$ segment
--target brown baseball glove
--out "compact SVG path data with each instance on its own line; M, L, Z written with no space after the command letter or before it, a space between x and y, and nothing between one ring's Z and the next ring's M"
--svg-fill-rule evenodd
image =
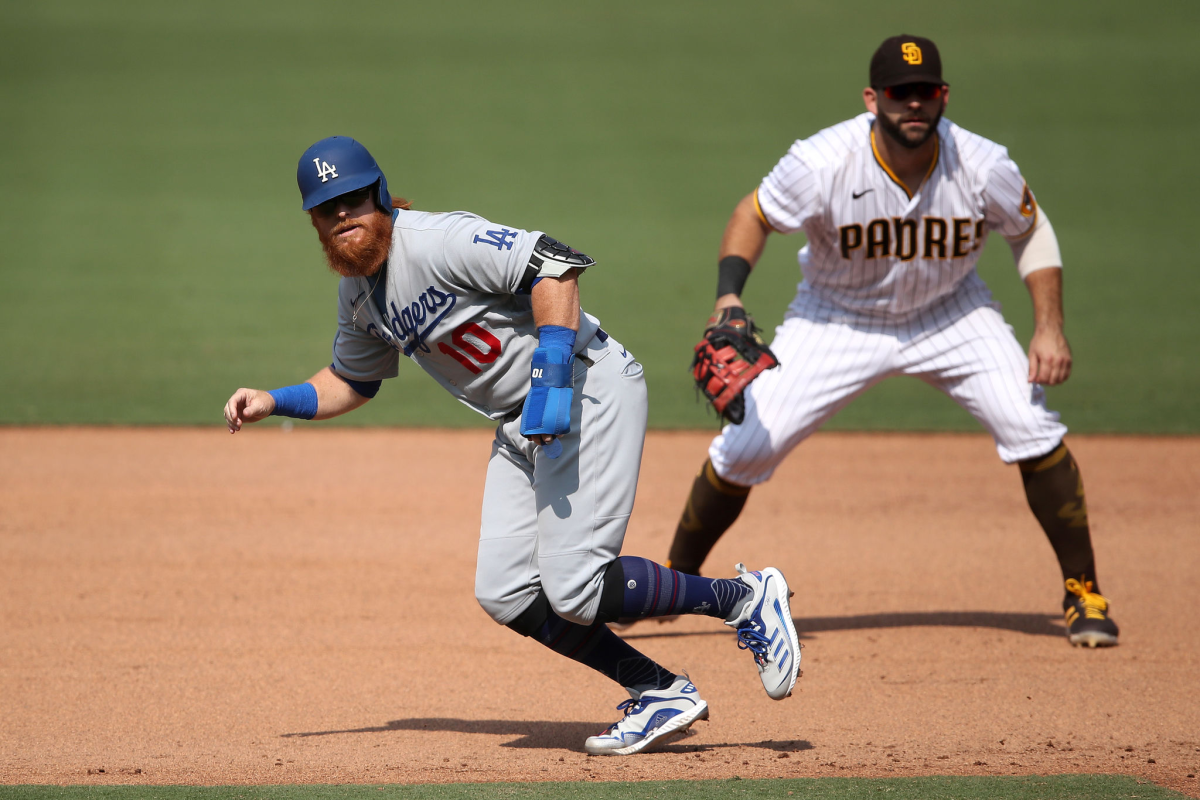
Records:
M713 314L706 324L704 338L695 346L691 372L698 388L710 402L719 415L733 424L742 424L745 413L744 388L762 372L777 366L780 362L758 334L759 330L743 308L734 306L721 309Z

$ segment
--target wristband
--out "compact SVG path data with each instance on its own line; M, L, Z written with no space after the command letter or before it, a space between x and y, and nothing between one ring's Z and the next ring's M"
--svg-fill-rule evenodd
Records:
M318 409L318 396L315 387L309 383L284 387L268 392L275 401L275 407L271 415L310 420L314 418Z
M740 296L751 271L752 267L748 260L740 256L730 255L719 260L718 271L717 297L719 298L727 294L734 294Z
M557 348L563 350L567 356L571 355L576 341L577 331L562 326L546 325L538 328L539 336L539 347L546 348Z
M576 338L576 331L560 326L547 325L539 327L539 345L534 354L531 375L531 387L553 387L558 388L571 386L573 381L573 349Z

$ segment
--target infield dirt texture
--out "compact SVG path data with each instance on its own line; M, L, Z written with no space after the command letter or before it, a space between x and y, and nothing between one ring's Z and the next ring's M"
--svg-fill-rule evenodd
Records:
M797 589L793 609L804 644L804 674L790 700L771 702L729 630L709 618L641 624L628 635L668 667L687 670L712 705L712 720L664 753L625 758L588 757L581 741L616 719L622 692L605 679L493 623L472 595L481 486L491 435L483 431L249 429L235 438L213 430L62 429L0 430L0 584L3 588L0 685L7 700L0 735L0 783L392 783L801 777L1114 773L1137 776L1199 796L1200 746L1199 647L1186 588L1200 570L1195 540L1200 444L1196 439L1073 438L1086 477L1101 573L1123 633L1120 648L1091 651L1070 648L1062 632L1057 571L1049 546L1025 506L1017 473L996 461L990 441L979 435L819 434L764 487L711 557L712 574L731 574L734 561L781 567ZM625 551L662 558L707 436L695 433L653 433ZM416 487L416 475L439 476Z
M853 790L880 796L1091 797L1093 778L991 785L990 777L1112 773L1200 794L1200 610L1194 598L1200 567L1200 285L1197 256L1200 4L1013 0L1002 5L943 1L729 2L194 2L0 2L0 425L0 564L0 796L49 797L11 784L200 784L268 784L629 781L834 776L882 779ZM695 678L713 707L713 720L664 753L623 760L585 757L581 740L616 719L619 693L603 679L494 625L471 596L488 427L408 363L370 405L344 420L282 432L274 420L232 438L219 429L221 405L235 387L294 384L329 362L336 292L293 185L296 159L306 145L333 132L360 137L380 160L394 191L427 210L469 209L502 223L542 229L600 261L582 281L583 302L647 367L653 428L626 551L661 559L714 422L695 401L686 366L714 294L716 248L728 214L795 139L859 113L870 51L900 30L938 41L952 88L949 118L1008 147L1055 225L1065 258L1067 330L1076 356L1072 380L1049 391L1085 475L1101 576L1123 634L1119 649L1086 653L1065 644L1054 556L1023 501L1018 475L978 431L965 412L917 380L889 381L860 397L762 487L709 566L778 564L795 583L806 671L793 700L771 704L727 631L707 619L634 628L637 646ZM770 332L799 280L796 237L774 237L749 284L746 303ZM1023 343L1030 333L1029 303L1003 242L993 240L980 267ZM976 775L984 783L891 783L885 777ZM1103 797L1154 795L1155 786L1106 783ZM736 796L786 796L781 784L757 784ZM210 428L18 427L57 425L204 425ZM356 425L437 426L444 429L355 429Z

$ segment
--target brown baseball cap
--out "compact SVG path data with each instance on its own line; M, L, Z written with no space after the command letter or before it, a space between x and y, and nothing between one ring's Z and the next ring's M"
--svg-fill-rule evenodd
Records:
M923 37L907 35L888 37L878 48L871 58L869 75L871 87L883 88L909 83L925 82L940 84L946 83L942 77L942 66L939 51L932 41Z

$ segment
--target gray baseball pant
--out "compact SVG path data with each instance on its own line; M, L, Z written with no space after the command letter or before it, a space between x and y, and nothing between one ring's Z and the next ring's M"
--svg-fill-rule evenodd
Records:
M597 335L575 359L570 431L561 438L563 453L558 459L548 459L542 449L521 435L519 410L497 426L485 484L476 580L476 598L491 617L501 624L508 624L530 605L541 590L556 614L571 622L590 626L596 619L605 568L619 555L634 502L647 421L647 393L642 367L617 341Z

